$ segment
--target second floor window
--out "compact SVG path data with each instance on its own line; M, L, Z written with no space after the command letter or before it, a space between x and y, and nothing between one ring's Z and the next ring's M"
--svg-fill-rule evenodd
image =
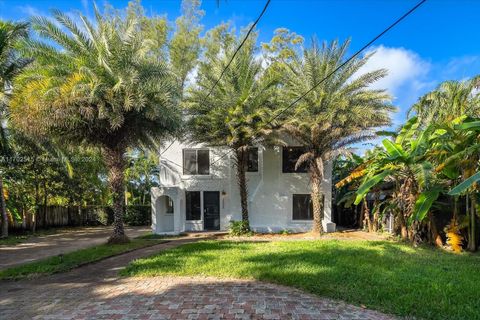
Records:
M247 159L247 172L258 172L258 148L254 147L250 147L248 148Z
M283 147L282 156L282 172L285 173L291 173L298 172L303 173L307 172L307 165L303 164L295 170L295 167L298 160L301 155L305 153L305 151L306 151L304 147Z
M206 175L210 174L210 159L209 150L203 149L183 149L183 174L188 175Z

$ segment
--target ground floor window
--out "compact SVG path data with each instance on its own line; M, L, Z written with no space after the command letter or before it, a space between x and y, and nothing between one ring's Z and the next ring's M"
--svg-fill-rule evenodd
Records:
M186 191L186 220L201 220L201 210L200 195L200 191Z
M310 194L293 194L293 215L292 219L295 220L313 220L313 208Z

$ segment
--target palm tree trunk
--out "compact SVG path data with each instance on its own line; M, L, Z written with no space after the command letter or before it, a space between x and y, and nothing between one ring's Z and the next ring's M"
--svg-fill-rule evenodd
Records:
M363 210L364 216L363 223L364 227L366 224L368 231L368 232L372 232L372 225L370 217L370 213L367 200L366 201L366 196L363 200Z
M249 230L250 229L249 225L248 202L248 193L246 177L247 157L247 152L246 147L243 146L236 149L237 175L237 180L240 192L241 207L242 215L242 221L246 224L246 228Z
M322 223L323 217L322 199L321 186L321 179L317 174L313 173L311 179L311 196L313 211L313 224L312 233L320 235L324 232Z
M108 170L108 183L112 197L113 211L114 214L113 231L107 243L124 243L129 242L129 238L125 234L123 220L125 207L124 190L125 192L124 177L125 161L124 157L125 149L120 147L114 148L104 148L104 158L106 166Z
M0 238L4 238L8 237L8 217L6 209L6 205L5 201L3 183L3 176L0 175L0 205L2 217L2 225Z
M400 228L401 236L402 240L406 241L409 237L407 223L406 225L406 220L403 212L400 212L398 215L398 220L400 224Z
M477 195L473 194L470 198L470 208L469 212L470 220L470 228L468 244L468 250L473 252L477 250L476 239L476 196Z
M379 229L379 210L378 206L379 200L378 202L379 195L377 191L375 194L374 206L373 211L372 232L377 232Z

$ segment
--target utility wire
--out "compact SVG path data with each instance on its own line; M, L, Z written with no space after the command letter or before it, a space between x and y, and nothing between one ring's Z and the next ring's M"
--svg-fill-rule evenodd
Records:
M268 121L266 125L267 126L275 120L281 115L293 107L297 103L305 97L321 84L355 58L362 52L370 46L377 40L393 28L428 0L422 0L409 10L400 17L389 26L367 43L360 49L353 54L353 55L315 84L312 87L282 110ZM211 165L215 164L226 156L234 150L230 149L216 160L211 163ZM260 132L258 129L256 133Z
M344 62L328 74L325 77L315 84L312 87L299 97L297 98L280 112L267 122L267 125L270 124L282 114L291 108L316 88L330 77L336 72L347 64L356 57L367 48L393 28L417 9L428 0L422 0L395 21L380 33L367 43L363 47L357 51L349 58ZM230 149L221 156L214 161L210 163L211 166L230 154L234 150ZM167 161L183 169L183 166L169 160Z
M237 48L227 64L214 84L211 88L206 96L201 103L203 105L210 96L213 91L218 84L233 61L235 57L240 50L243 46L254 29L263 16L267 9L271 1L272 0L267 0L267 1L264 6L263 9L257 18L251 26L240 44ZM160 155L160 157L172 146L175 141L175 138L168 146Z

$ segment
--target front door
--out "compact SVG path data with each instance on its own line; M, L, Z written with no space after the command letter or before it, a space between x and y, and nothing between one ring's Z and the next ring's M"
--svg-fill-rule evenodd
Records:
M220 193L217 191L204 191L203 195L204 197L204 230L220 230Z

